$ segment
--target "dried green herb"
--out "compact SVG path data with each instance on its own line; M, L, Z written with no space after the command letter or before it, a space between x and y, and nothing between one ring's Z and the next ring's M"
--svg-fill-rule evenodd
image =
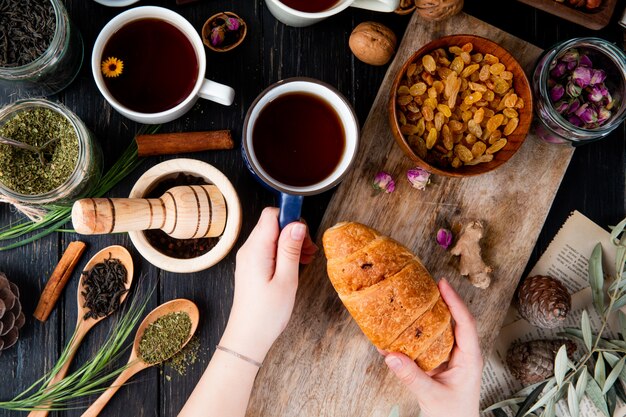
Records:
M149 364L155 364L160 363L170 358L179 351L191 333L192 322L188 314L184 312L174 312L161 317L147 327L143 334L139 344L139 354L142 360Z
M33 61L43 54L52 41L56 27L56 19L54 10L50 0L2 0L0 4L0 67L15 67L25 65Z
M127 292L126 285L128 278L128 274L126 268L118 259L114 258L109 253L109 258L95 265L89 271L83 272L83 285L84 291L81 292L85 300L84 306L90 310L85 314L84 319L104 317L116 310L119 306L122 295Z
M197 336L193 336L183 349L181 350L165 362L164 365L176 371L180 376L186 375L188 368L197 362L199 354L200 344L199 338Z
M32 195L42 194L57 188L67 181L77 165L79 145L76 131L67 118L61 114L47 108L35 108L18 112L0 128L0 136L4 137L37 147L48 144L42 151L44 155L43 162L38 153L7 144L0 144L0 180L6 187L19 194Z

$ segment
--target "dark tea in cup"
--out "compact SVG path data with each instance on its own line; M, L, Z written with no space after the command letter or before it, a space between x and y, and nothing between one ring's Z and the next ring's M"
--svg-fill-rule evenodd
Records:
M318 96L304 92L291 92L275 98L264 107L259 114L252 131L252 144L257 159L262 168L274 179L287 185L296 187L309 186L320 182L328 177L335 171L343 156L346 140L342 121L330 104Z
M278 0L283 4L293 9L308 13L316 13L324 11L329 9L336 5L340 0Z
M114 98L122 105L131 110L143 113L159 113L173 108L185 100L192 92L198 78L198 59L192 44L185 34L171 23L161 19L146 18L130 21L111 35L102 52L102 71L106 87Z

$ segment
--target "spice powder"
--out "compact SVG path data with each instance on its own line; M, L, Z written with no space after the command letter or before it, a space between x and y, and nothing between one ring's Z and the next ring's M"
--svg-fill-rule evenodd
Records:
M37 195L52 191L65 183L74 171L77 163L79 150L78 137L76 131L68 119L61 114L46 108L33 108L19 112L9 119L0 128L0 136L15 140L32 146L39 147L54 139L43 151L44 157L44 165L37 153L10 145L0 144L0 181L8 188L17 193L27 195Z
M139 355L144 362L150 364L155 364L160 363L168 359L178 352L183 346L189 337L192 325L191 320L188 314L184 312L173 312L159 318L148 326L146 328L141 338L139 345Z

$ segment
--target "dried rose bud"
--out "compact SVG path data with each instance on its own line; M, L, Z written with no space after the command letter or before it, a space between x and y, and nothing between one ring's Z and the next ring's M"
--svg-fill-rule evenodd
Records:
M570 103L565 100L561 100L555 104L555 108L558 113L562 114L566 112L569 108L570 107Z
M219 27L214 27L211 31L210 35L210 39L211 45L215 46L219 46L220 45L224 42L225 36L225 31L223 27L221 26L217 26Z
M447 250L451 243L452 243L453 237L452 232L449 230L444 228L440 228L442 229L439 229L436 236L436 240L438 244L442 247Z
M581 104L579 100L578 99L574 99L570 104L567 113L570 114L574 113L579 109Z
M606 78L606 74L604 70L600 69L596 70L597 69L592 69L591 72L591 77L589 82L590 83L588 84L593 86L602 83Z
M597 120L598 124L602 124L608 120L611 116L611 111L603 107L599 107L598 109Z
M605 96L604 95L602 89L596 86L593 86L589 88L589 89L586 96L589 101L594 103L598 103L603 100Z
M592 123L596 123L598 118L597 113L588 103L584 103L574 114L584 123L588 124Z
M391 175L381 170L375 177L372 185L375 191L379 192L392 193L395 189L395 182L391 176Z
M415 168L407 170L407 178L411 184L413 188L420 190L424 190L430 182L430 176L431 174L427 171L420 168Z
M553 102L556 102L560 100L563 96L565 92L565 91L564 87L560 84L556 84L551 88L550 93L550 95Z
M568 122L577 127L583 127L584 125L584 124L580 118L579 118L573 114L572 114L567 117Z
M240 29L241 24L239 19L231 17L230 17L225 20L225 24L226 28L230 31L236 31Z
M566 85L565 89L567 93L570 97L575 98L579 96L580 95L582 91L582 87L581 87L572 81L568 81L567 85Z
M591 71L588 67L579 66L573 70L571 78L573 82L580 87L583 88L590 84L591 76Z
M555 67L551 70L550 75L554 78L561 78L565 73L567 69L567 65L563 62L560 62L555 65Z
M573 48L565 52L560 58L561 61L567 63L571 63L573 62L577 64L580 57L580 55L577 49Z
M583 55L580 57L579 64L580 66L587 67L591 68L593 65L591 60L587 55Z

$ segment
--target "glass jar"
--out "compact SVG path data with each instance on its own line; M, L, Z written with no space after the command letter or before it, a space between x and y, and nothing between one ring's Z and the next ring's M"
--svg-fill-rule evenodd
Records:
M539 59L533 72L532 81L536 112L533 124L534 131L541 139L551 143L570 144L576 146L604 138L621 124L626 117L626 104L624 100L626 91L626 56L623 51L608 41L597 37L582 37L560 42L546 50ZM603 69L607 75L605 83L615 103L608 120L596 128L588 129L576 126L570 122L556 110L551 100L548 83L550 72L557 60L573 47L582 54L586 54L590 57L594 69Z
M19 101L0 109L0 128L20 112L38 108L47 108L65 117L73 128L78 138L78 155L75 168L66 181L55 189L41 194L33 195L21 194L10 189L0 182L0 194L24 204L38 205L54 203L68 203L85 196L94 188L101 178L103 162L102 152L95 137L78 117L65 106L43 99L28 99Z
M50 0L55 14L55 31L49 46L39 57L27 64L16 67L0 67L0 87L4 88L6 95L19 98L39 96L48 96L59 92L69 85L77 75L81 67L83 56L83 42L80 32L71 22L67 12L60 0Z

